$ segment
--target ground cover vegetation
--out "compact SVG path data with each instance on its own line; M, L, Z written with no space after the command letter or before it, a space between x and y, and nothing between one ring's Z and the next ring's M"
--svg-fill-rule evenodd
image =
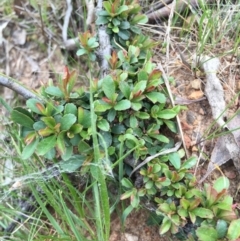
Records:
M175 116L187 108L179 105L173 106L169 103L169 91L166 87L166 82L157 64L153 62L154 47L160 44L142 32L140 26L148 21L146 15L140 13L142 8L136 0L103 1L102 8L97 10L96 27L105 31L109 35L110 55L102 56L99 47L101 48L101 35L87 31L79 34L79 48L76 53L77 56L86 57L88 69L93 69L96 61L101 65L105 58L108 64L108 71L88 75L89 87L79 87L77 74L65 66L64 75L57 83L50 82L41 88L35 98L29 98L26 102L26 106L8 107L11 113L11 137L18 154L16 160L22 167L23 173L32 173L26 176L28 185L25 205L30 202L31 216L23 212L17 222L25 222L26 227L14 233L15 240L20 240L28 235L28 240L109 240L111 213L121 204L121 215L123 224L129 214L136 209L151 203L154 223L159 226L159 235L172 234L180 240L202 240L206 241L223 240L237 240L240 235L240 220L232 198L228 193L229 183L227 177L220 177L212 183L199 186L192 170L197 161L196 157L188 157L176 137L179 131ZM2 226L6 229L1 233L7 238L15 227L9 227L4 219ZM3 216L17 216L18 212L8 209ZM205 39L200 41L199 51L202 53ZM35 165L40 167L40 172L33 173ZM93 202L88 198L92 190ZM114 194L109 191L112 186L115 190ZM206 36L199 29L199 35ZM11 194L16 195L15 191L10 190ZM53 214L48 207L54 210Z

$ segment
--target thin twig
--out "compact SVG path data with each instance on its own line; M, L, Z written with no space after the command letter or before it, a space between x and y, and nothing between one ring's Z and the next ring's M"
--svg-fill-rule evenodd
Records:
M39 97L31 91L29 90L25 87L19 83L17 81L10 78L2 75L1 73L0 76L0 85L4 86L14 91L22 96L26 99L33 98L39 99Z
M66 43L67 39L67 32L68 28L71 15L73 7L72 8L72 4L71 0L66 0L67 4L67 10L64 18L64 22L62 30L62 37L64 44Z
M164 70L160 62L158 65L159 70L161 70L163 79L164 79L165 84L168 91L171 103L174 108L175 104L171 91L168 79ZM184 149L187 157L189 157L188 151L186 147L185 141L182 129L179 116L177 115L176 117L178 125L179 131L183 144Z

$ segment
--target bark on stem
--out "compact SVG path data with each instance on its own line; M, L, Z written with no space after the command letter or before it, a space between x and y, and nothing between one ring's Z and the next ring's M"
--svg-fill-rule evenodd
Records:
M22 96L26 99L33 98L39 99L39 97L31 91L29 90L25 87L21 85L21 84L14 80L1 75L0 76L0 85L4 86L14 91Z
M106 31L106 26L104 25L100 25L99 27L98 25L98 29L99 47L98 52L97 54L99 59L99 63L101 71L101 78L102 78L108 74L109 64L108 66L107 56L108 58L111 54L111 47L110 40L109 36ZM98 12L102 10L102 0L98 0L96 12L97 15L98 13Z

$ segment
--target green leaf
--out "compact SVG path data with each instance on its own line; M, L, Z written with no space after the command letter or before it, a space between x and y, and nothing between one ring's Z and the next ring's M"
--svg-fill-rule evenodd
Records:
M120 111L129 109L131 106L131 102L128 100L122 100L118 102L114 107L115 110Z
M67 146L66 149L66 151L61 155L62 159L66 161L67 159L68 161L69 157L70 159L73 153L73 146Z
M134 207L131 205L129 205L124 211L121 218L122 223L125 223L127 216L133 211Z
M133 188L133 185L129 179L125 178L124 177L121 181L122 186L123 186L127 188Z
M146 81L148 79L148 75L146 71L140 71L138 74L138 81Z
M95 37L92 37L88 39L87 44L90 48L95 48L99 46L99 43L97 42Z
M116 115L116 111L114 109L110 109L108 112L107 117L108 121L111 122L115 119Z
M78 111L76 105L72 103L67 103L65 106L64 111L64 115L67 114L72 114L76 116L77 116Z
M71 114L67 114L63 116L60 122L61 126L60 127L62 131L67 130L69 130L71 126L75 123L77 119L75 115Z
M176 168L174 169L179 169L181 166L181 160L178 153L176 152L168 154L169 162L170 160L171 164Z
M128 6L127 5L123 5L119 7L117 11L117 13L118 15L122 13L123 12L128 10Z
M140 24L144 24L148 22L148 17L146 15L138 14L140 15L136 15L131 21L132 26L133 25Z
M115 95L115 84L111 76L107 76L103 79L102 84L102 88L104 93L108 99L113 100L113 99Z
M175 117L176 116L176 112L170 109L164 109L166 110L162 110L157 113L159 114L157 114L159 118L167 119L171 119Z
M130 37L130 32L127 30L120 30L118 33L118 35L121 39L126 40L128 40Z
M170 206L170 204L168 203L164 203L160 204L158 209L162 211L163 213L167 214L171 211Z
M227 233L228 227L228 225L226 221L224 220L219 220L217 221L216 230L218 235L218 239L221 239L225 237Z
M131 197L132 193L133 195L133 190L129 190L127 191L121 195L120 200L124 200L130 197Z
M55 127L56 123L55 119L52 117L42 117L41 119L45 124L47 126L52 129Z
M54 147L56 143L57 139L56 140L56 135L52 135L52 136L47 137L43 139L39 142L37 146L36 151L38 155L44 155Z
M139 198L138 194L137 194L133 196L133 199L131 199L131 205L135 208L137 208L138 207L140 202L140 198Z
M131 107L133 110L138 111L142 108L142 104L138 102L131 102ZM141 113L143 113L142 111ZM147 114L146 112L145 114Z
M113 13L112 12L112 4L110 2L106 1L104 1L103 4L103 6L108 13L109 14Z
M103 119L97 122L97 127L102 130L105 131L109 131L110 127L109 122L108 124L107 120Z
M104 147L104 148L106 147L107 148L111 146L112 144L112 137L111 133L103 131L100 131L98 135L100 136L99 141L100 146Z
M32 99L28 99L26 103L26 104L29 109L35 113L40 114L42 114L42 112L38 109L36 104L40 104L43 105L39 100L31 98Z
M199 207L200 208L194 208L196 209L192 210L192 214L193 213L197 216L203 218L205 218L210 219L214 217L212 216L214 216L212 211L208 209Z
M170 120L164 120L164 122L167 126L173 133L177 133L178 131L176 123Z
M117 124L112 127L111 132L114 134L118 134L116 135L122 134L126 131L126 127L122 124Z
M218 192L220 192L224 189L228 189L230 185L229 181L227 177L221 176L223 177L220 177L216 180L215 180L213 185L214 189Z
M78 110L78 123L82 125L85 128L89 128L91 125L91 115L90 111L86 110L81 107L79 107Z
M68 160L59 162L58 164L60 167L60 168L63 172L72 173L79 169L82 165L85 159L85 157L80 155L75 155L71 157Z
M229 196L225 196L221 201L222 202L219 202L216 206L217 208L228 211L232 211L233 197Z
M44 122L42 121L38 121L36 122L35 122L33 126L34 130L38 131L45 128L46 126Z
M217 231L212 227L208 227L204 226L205 227L200 227L196 230L196 234L200 241L217 241L218 239Z
M130 118L130 127L134 129L135 128L138 126L138 122L136 117L133 115L131 115Z
M231 221L229 228L228 227L227 238L231 241L233 241L240 237L240 219L235 220Z
M81 48L77 50L76 54L77 56L81 56L87 53L87 50L82 48Z
M78 151L81 153L90 153L93 151L93 147L92 149L89 144L84 141L80 141L78 144Z
M113 17L112 22L114 26L119 26L121 22L116 18L114 18Z
M132 93L133 95L139 93L139 92L143 93L147 85L147 81L139 81L141 82L137 82L137 83L134 87L132 91Z
M24 147L22 152L21 157L24 161L25 160L31 157L35 150L39 142L39 139L37 138L29 144Z
M183 163L181 167L181 169L189 169L194 166L195 166L196 162L197 162L197 158L195 157L191 157Z
M66 132L60 132L62 133L58 134L56 143L56 147L59 152L61 156L66 152L66 147L64 139L65 133Z
M150 136L160 141L161 142L165 143L169 143L169 139L165 136L160 134L154 134L156 135L151 134Z
M146 120L150 118L150 115L149 114L145 112L140 111L136 113L135 116L139 118L139 119Z
M164 94L159 92L149 92L151 93L147 93L146 96L149 100L153 102L154 104L158 102L161 103L166 103L166 98Z
M14 122L21 125L25 127L32 128L33 128L34 120L29 115L29 113L27 114L25 109L21 108L22 107L18 107L14 109L11 113L11 117Z
M108 23L109 22L109 18L105 16L98 16L98 17L95 23L98 25L104 25Z
M160 235L164 234L164 233L168 232L171 227L171 221L168 217L164 217L164 218L160 227L159 231Z
M105 112L107 110L111 109L112 107L111 105L105 102L100 100L96 100L94 103L94 110L97 112Z
M112 29L112 30L114 33L118 33L119 32L119 28L116 26L115 25Z
M64 93L61 91L59 87L55 86L50 86L46 88L45 91L46 93L53 96L62 98L64 97Z
M120 26L118 26L122 29L129 29L130 27L130 23L127 21L121 21Z
M125 98L129 99L131 91L130 87L128 83L124 81L122 81L121 83L120 81L119 87L121 91L125 97Z

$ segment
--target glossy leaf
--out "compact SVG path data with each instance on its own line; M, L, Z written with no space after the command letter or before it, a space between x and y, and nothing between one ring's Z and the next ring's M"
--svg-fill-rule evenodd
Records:
M167 119L171 119L175 117L176 116L176 112L170 109L164 109L166 110L162 110L157 113L159 114L157 114L159 118Z
M78 111L76 105L75 105L72 103L67 103L65 106L64 111L64 115L67 114L72 114L76 116L77 116Z
M172 153L170 153L169 156L168 154L169 160L173 166L177 169L180 169L181 165L181 160L178 153L176 152Z
M118 102L114 107L115 110L120 111L126 110L130 108L131 106L131 102L128 100L122 100Z
M127 82L122 81L121 83L120 81L119 87L123 94L124 94L125 98L129 99L131 91L130 87Z
M56 146L57 149L60 154L61 155L62 155L66 152L65 139L64 141L65 132L61 132L57 137Z
M231 241L233 241L240 237L240 219L236 219L238 220L234 220L230 223L227 234L227 238Z
M64 97L64 94L59 87L55 86L50 86L46 88L45 91L47 94L57 97L62 98Z
M166 98L165 95L159 92L149 92L151 93L147 93L146 96L149 100L153 102L154 104L158 102L159 103L164 103L166 102Z
M189 169L196 165L197 161L197 158L195 157L191 157L183 163L181 167L181 169Z
M22 112L22 108L18 107L19 108L16 108L12 111L11 116L12 120L16 123L21 125L25 127L32 128L33 128L34 120L30 117L28 116L30 115L26 115L24 108Z
M42 110L41 112L37 107L37 105L38 103L42 105L42 104L39 100L31 98L32 99L28 99L26 103L26 104L29 109L35 113L40 114L42 114Z
M223 177L220 177L216 180L215 180L213 185L214 189L218 192L220 192L224 189L228 189L230 185L229 181L227 177L221 176Z
M65 130L69 130L71 126L75 123L77 119L75 115L71 114L67 114L63 116L60 123L62 125L60 126L62 131Z
M216 230L212 227L208 227L204 226L205 227L200 227L196 230L196 234L200 241L217 241L218 239L218 235Z
M122 186L123 186L127 188L132 188L133 186L133 185L130 181L129 179L125 178L124 177L121 181Z
M108 124L107 120L103 119L97 122L97 127L102 130L105 131L109 131L110 127L109 122Z
M160 227L159 231L160 235L162 235L167 232L168 232L171 227L171 221L168 217L164 217L164 218Z
M80 155L75 155L71 157L68 160L59 162L60 169L65 173L65 172L68 173L72 173L79 169L82 165L85 159L85 157Z
M213 218L213 212L210 210L205 208L197 207L199 208L194 208L196 209L192 210L192 214L193 213L197 216L202 218L206 218L209 219Z
M55 146L57 140L56 135L52 135L52 136L47 137L41 140L38 144L36 150L39 156L40 155L44 155L49 151Z
M224 220L219 220L217 221L216 230L218 235L218 239L221 239L225 237L227 233L228 229L228 225L226 221Z
M35 151L37 146L39 142L39 139L37 138L34 140L29 144L24 147L22 152L21 157L24 161L25 160L31 157Z
M108 99L113 100L115 92L115 84L111 76L107 76L103 79L102 84L102 88L104 93Z
M45 124L47 126L52 129L55 127L56 123L55 119L52 117L42 117L41 119Z

